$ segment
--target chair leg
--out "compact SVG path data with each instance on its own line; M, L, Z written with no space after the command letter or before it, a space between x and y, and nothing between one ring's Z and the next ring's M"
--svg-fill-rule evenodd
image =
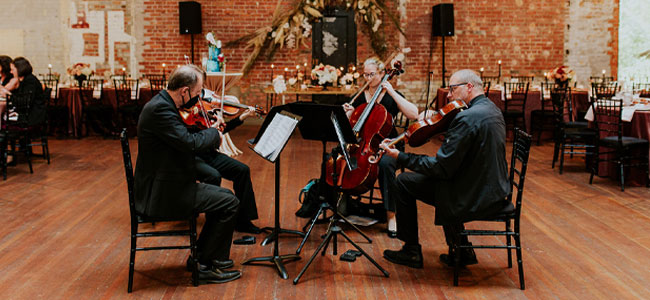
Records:
M512 268L512 256L511 249L509 248L511 245L511 236L508 234L506 234L507 246L508 246L507 250L508 260L508 268ZM506 232L510 232L510 221L508 220L506 221L505 222L505 228Z
M128 289L128 293L131 293L132 291L134 272L134 268L136 252L137 236L136 238L137 230L137 228L134 232L132 228L131 237L131 242L130 257L129 268Z
M556 140L554 144L554 148L552 164L552 169L554 169L555 163L556 162L558 158L558 154L560 146L560 143Z
M560 176L562 173L563 168L564 170L564 149L565 149L564 145L564 141L562 141L562 144L560 146Z
M196 241L197 237L196 228L196 217L192 217L194 218L190 221L190 247L191 255L194 261L193 262L195 266L196 266L198 262L198 258ZM199 284L198 276L198 272L196 268L193 268L192 273L192 283L194 286L198 286Z
M624 162L619 159L620 172L621 186L621 191L624 191L624 186L625 182L624 175Z
M41 141L43 154L47 160L48 166L50 163L50 157L48 140L47 136L42 136Z
M518 233L517 231L514 237L516 247L516 251L518 267L518 271L520 284L520 288L521 290L525 290L524 272L523 268L523 264L521 246L519 231Z

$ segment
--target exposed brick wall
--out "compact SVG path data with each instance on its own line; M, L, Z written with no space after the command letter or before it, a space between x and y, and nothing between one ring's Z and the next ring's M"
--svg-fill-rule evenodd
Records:
M99 54L98 47L99 49L99 35L94 33L85 33L83 34L84 44L84 53L83 51L84 56L98 56Z
M454 4L455 36L446 38L446 64L449 72L462 68L485 69L485 75L497 75L497 60L502 59L502 74L533 74L539 78L544 71L563 63L573 67L582 79L603 69L615 74L617 68L618 40L618 0L552 0L544 1L522 0L447 0ZM125 33L135 38L135 45L127 45L117 41L113 65L109 58L109 37L105 34L99 37L105 57L96 64L97 74L112 68L119 70L124 66L132 73L161 73L161 63L167 63L167 73L176 65L183 63L183 55L190 55L190 36L178 34L178 0L72 0L50 1L26 0L19 2L8 2L0 13L0 29L22 29L25 33L25 54L33 63L37 72L44 72L48 63L53 63L55 71L61 72L75 60L67 55L71 46L67 44L68 22L77 18L71 15L70 8L84 9L87 3L89 12L103 12L106 28L108 12L123 11ZM434 71L434 88L440 85L441 37L433 38L433 51L430 53L431 39L432 6L444 1L430 0L385 0L388 6L399 17L407 36L402 36L392 27L390 19L384 15L383 22L389 49L399 46L411 48L398 88L412 101L423 102L428 70ZM200 0L202 7L203 32L214 31L218 39L227 42L270 24L277 1L265 0L244 0L216 1ZM311 61L311 44L307 48L278 50L271 61L267 61L264 52L247 77L240 82L243 100L253 104L265 102L261 89L270 83L270 63L276 64L276 71ZM225 49L229 71L239 70L251 50L242 45ZM360 65L367 56L373 55L365 26L358 22L357 57ZM195 35L195 60L198 65L207 48L203 35ZM94 53L95 42L90 37L82 50ZM283 11L288 11L294 0L281 0ZM135 62L129 60L130 50L135 50ZM129 69L137 62L136 70Z

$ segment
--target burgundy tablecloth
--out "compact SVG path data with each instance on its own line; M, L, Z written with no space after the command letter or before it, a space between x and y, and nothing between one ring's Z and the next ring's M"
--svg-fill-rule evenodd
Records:
M526 131L530 132L531 113L532 111L541 109L541 92L538 90L529 90L528 98L526 104L525 111L526 127ZM589 106L589 99L587 91L572 91L573 102L572 100L574 114L575 113L580 110L586 111ZM502 111L505 105L502 99L502 94L501 90L497 90L491 89L487 97L492 100ZM447 95L448 93L448 88L439 88L437 92L438 102L438 109L448 103ZM553 133L544 133L548 135Z
M59 88L59 99L58 103L63 106L67 106L69 114L68 131L69 135L74 136L81 136L81 132L78 132L81 121L81 113L82 105L78 86L70 88ZM115 90L114 88L103 88L102 95L102 101L104 104L108 104L112 106L114 110L113 118L115 123L117 124L117 100ZM152 98L151 91L149 88L140 88L140 103L146 103Z

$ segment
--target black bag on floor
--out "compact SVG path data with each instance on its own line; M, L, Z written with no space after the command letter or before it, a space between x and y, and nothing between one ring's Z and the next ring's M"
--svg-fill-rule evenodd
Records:
M302 218L311 218L318 210L320 206L320 202L318 198L318 191L319 179L311 179L301 190L299 194L299 201L303 204L298 211L296 211L295 215Z

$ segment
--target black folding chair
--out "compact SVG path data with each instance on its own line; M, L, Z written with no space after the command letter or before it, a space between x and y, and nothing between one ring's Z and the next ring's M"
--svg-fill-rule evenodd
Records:
M515 248L517 259L520 287L523 291L525 288L524 275L522 258L520 232L520 219L524 185L531 143L531 136L516 127L511 158L509 176L511 187L516 188L506 197L511 203L500 212L494 215L476 220L470 220L462 223L466 223L476 221L505 223L505 230L464 230L456 234L449 253L454 253L454 286L458 286L458 280L460 265L460 249L507 249L508 257L508 267L512 269L512 257L511 250ZM460 245L461 236L473 236L506 236L506 245L476 245L472 244L464 245ZM512 198L516 191L516 196L514 205L512 205ZM515 245L511 245L511 238L515 240ZM514 229L511 230L511 225L514 221Z
M129 267L128 292L132 292L136 251L164 250L177 249L190 249L191 255L194 265L196 265L197 249L196 241L197 237L196 230L196 215L185 219L163 218L153 218L137 212L135 208L134 176L128 139L126 129L123 129L120 135L128 192L131 226L131 241ZM170 236L189 236L189 245L167 246L145 247L137 247L137 242L138 238L147 237L168 237ZM145 223L177 222L184 221L188 222L189 228L185 230L173 230L155 231L139 232L139 225ZM192 268L192 282L194 286L198 286L198 274L196 268Z

